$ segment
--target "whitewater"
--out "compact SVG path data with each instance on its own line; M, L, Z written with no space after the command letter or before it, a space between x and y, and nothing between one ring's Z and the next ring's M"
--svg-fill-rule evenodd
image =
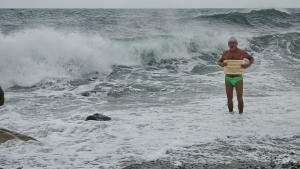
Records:
M5 91L5 105L0 108L0 128L4 128L34 137L38 140L25 142L10 140L0 145L0 168L8 169L21 167L38 169L39 168L55 169L60 168L105 168L116 169L153 160L163 160L179 166L185 163L229 163L237 160L273 163L277 166L293 161L300 161L300 86L300 9L294 9L0 9L0 85ZM237 113L237 101L234 97L234 113L227 112L223 70L217 64L217 60L227 47L227 40L234 35L239 41L239 47L248 51L255 58L255 62L246 72L244 78L244 92L245 112L241 115ZM99 113L112 117L112 121L85 121L86 116Z

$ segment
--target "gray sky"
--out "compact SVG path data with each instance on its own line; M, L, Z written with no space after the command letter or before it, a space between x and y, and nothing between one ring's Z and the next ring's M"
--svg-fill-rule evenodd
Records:
M300 8L300 0L0 0L0 8L296 8Z

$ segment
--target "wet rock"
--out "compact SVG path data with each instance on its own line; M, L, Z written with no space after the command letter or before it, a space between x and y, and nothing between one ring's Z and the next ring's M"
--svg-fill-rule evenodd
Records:
M4 92L2 88L0 86L0 105L1 107L4 103L4 99L5 101L4 96Z
M88 91L81 93L81 95L86 97L90 96L90 92Z
M96 113L92 115L91 115L86 118L86 121L90 120L101 121L107 121L111 120L111 118L105 115L99 114L100 113Z
M5 142L9 140L13 140L14 139L24 141L34 140L37 141L36 139L32 138L32 137L17 133L18 132L14 132L3 128L0 128L0 144Z

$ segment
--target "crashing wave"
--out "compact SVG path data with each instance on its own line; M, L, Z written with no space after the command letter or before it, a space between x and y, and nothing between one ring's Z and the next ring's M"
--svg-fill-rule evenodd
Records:
M290 20L294 18L290 14L274 9L264 9L262 10L253 10L247 13L235 12L228 13L224 14L218 14L202 16L199 16L194 19L196 19L223 22L229 24L235 24L243 26L252 27L263 26L276 27L280 27L284 28L292 26L290 22Z

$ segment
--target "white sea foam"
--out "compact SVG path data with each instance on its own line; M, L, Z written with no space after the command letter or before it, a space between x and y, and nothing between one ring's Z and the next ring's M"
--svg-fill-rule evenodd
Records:
M20 115L13 115L12 112L16 111L16 107L12 110L8 112L2 111L5 115L0 116L1 126L6 126L37 138L42 144L31 142L26 143L11 141L1 144L1 163L4 168L9 166L15 168L21 166L25 168L37 168L41 167L52 168L59 166L63 168L75 167L80 168L116 167L130 159L139 161L150 160L165 157L167 150L182 146L198 144L213 141L215 138L224 139L228 136L242 139L250 136L263 137L267 135L271 137L284 137L299 134L299 129L297 126L299 120L299 116L297 112L300 108L297 103L299 95L291 93L285 93L284 96L252 97L245 97L246 106L244 115L234 114L228 114L226 110L224 97L204 99L197 99L193 102L179 106L150 107L111 111L102 113L112 116L113 120L109 122L87 122L83 121L87 113L80 112L91 105L87 104L81 104L80 109L70 110L62 115L56 115L52 112L47 112L52 114L47 117L39 117L23 120ZM48 111L40 109L40 116Z
M5 86L10 86L15 84L29 86L34 84L46 78L59 77L79 76L83 74L98 71L102 72L110 70L110 66L114 64L135 64L139 61L135 58L131 58L127 55L130 53L126 47L119 44L113 43L110 40L103 38L99 35L84 35L76 32L67 33L59 32L49 28L41 28L37 29L25 30L8 35L0 34L0 38L1 62L0 69L1 83Z

